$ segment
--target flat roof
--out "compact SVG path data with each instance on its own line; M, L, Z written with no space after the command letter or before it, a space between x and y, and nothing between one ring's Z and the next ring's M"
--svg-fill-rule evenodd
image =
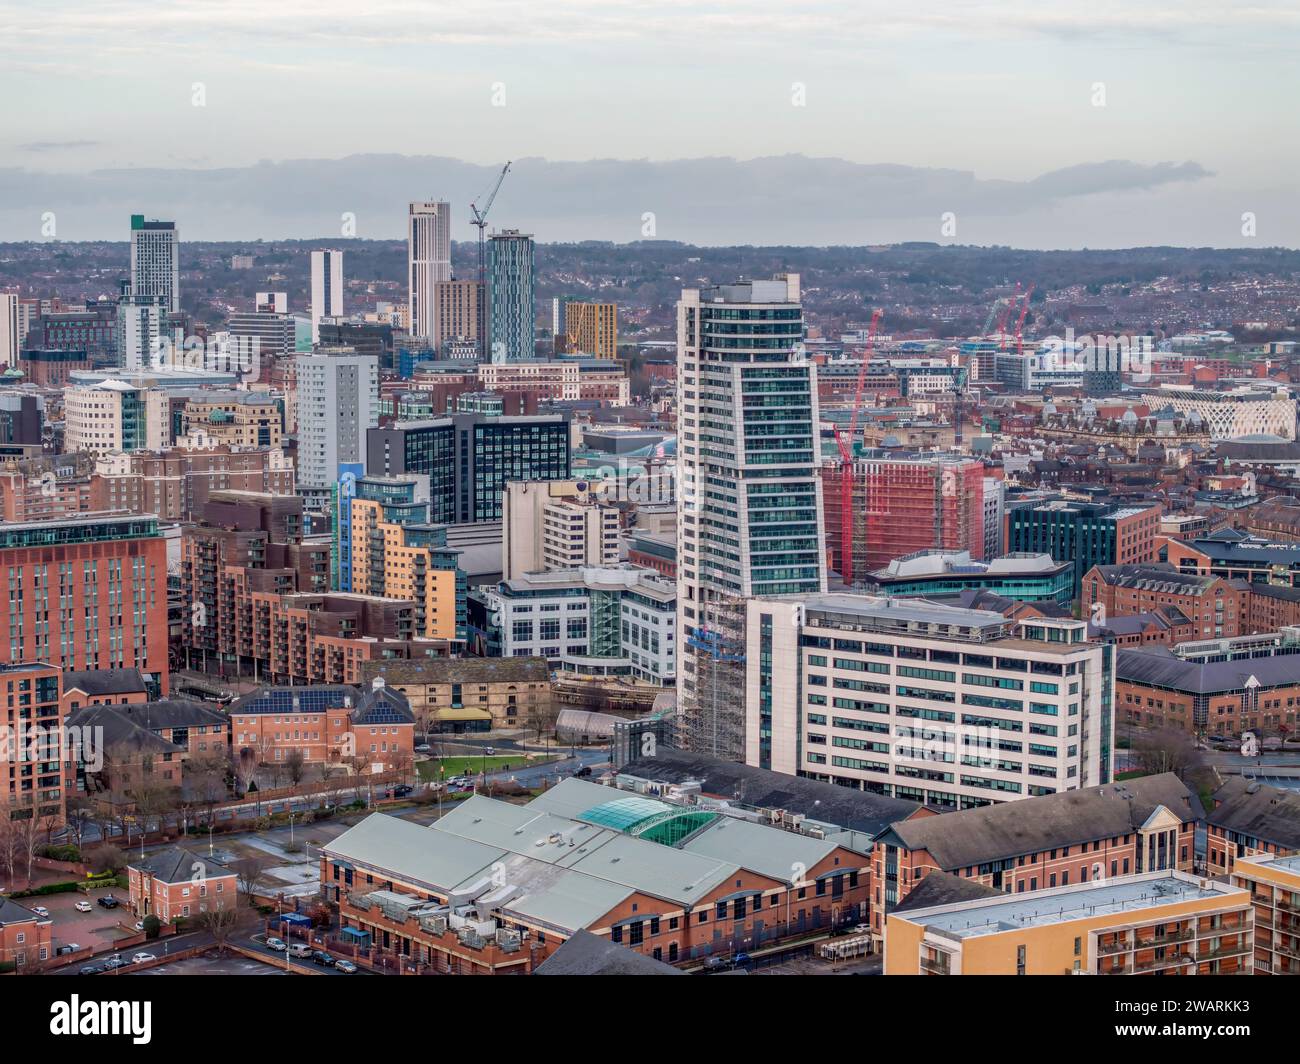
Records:
M1249 896L1247 890L1177 872L1160 872L1119 878L1094 885L1083 885L1035 891L998 900L962 902L908 913L907 919L950 937L961 939L1093 918L1097 916L1137 916L1147 910L1191 901L1220 898L1226 901L1239 894L1245 901Z

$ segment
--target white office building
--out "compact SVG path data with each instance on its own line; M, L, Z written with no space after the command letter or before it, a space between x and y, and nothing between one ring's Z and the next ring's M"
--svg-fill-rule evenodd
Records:
M130 271L130 293L137 297L157 297L161 300L164 315L180 310L178 234L175 222L148 220L142 215L131 215Z
M501 583L486 593L487 611L494 629L499 632L501 657L545 656L562 673L601 679L624 677L671 687L676 677L676 591L672 583L649 570L630 565L533 572Z
M451 281L451 206L445 201L410 202L408 220L408 244L409 330L411 335L431 343L437 343L439 307L435 292L436 284Z
M845 593L755 599L747 604L745 696L748 718L745 763L950 809L966 808L1109 783L1113 764L1114 649L1109 645L1087 642L1087 621L1038 617L1014 622L995 612Z
M311 306L312 344L319 343L319 325L322 317L339 317L343 315L343 251L326 249L311 252Z
M297 394L298 446L298 493L322 500L338 482L341 464L365 465L367 430L378 425L379 399L379 372L377 356L358 354L353 347L327 346L295 358Z
M612 566L618 564L620 549L619 507L597 496L585 480L509 481L503 495L503 576L508 579L543 570L572 569L587 566Z
M22 338L20 324L19 296L11 293L0 293L0 364L17 367Z
M680 741L687 749L731 760L743 760L746 747L745 707L736 694L743 689L744 600L758 595L811 594L826 590L816 369L802 350L803 321L798 274L774 279L684 290L678 305L678 643L681 648L679 696Z

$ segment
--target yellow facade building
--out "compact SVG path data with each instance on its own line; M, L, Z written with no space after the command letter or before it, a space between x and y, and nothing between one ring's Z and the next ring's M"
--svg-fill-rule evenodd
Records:
M1018 975L1251 974L1255 914L1248 889L1171 870L1106 879L1070 886L889 913L886 926L884 974Z
M1230 879L1233 884L1249 891L1255 908L1255 947L1254 964L1255 974L1300 975L1300 856L1257 855L1237 858Z

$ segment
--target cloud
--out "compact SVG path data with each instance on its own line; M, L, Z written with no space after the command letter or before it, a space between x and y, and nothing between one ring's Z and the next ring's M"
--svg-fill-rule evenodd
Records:
M30 142L18 145L18 149L26 152L37 153L94 148L102 146L104 142L88 140L69 140L67 141L44 141Z

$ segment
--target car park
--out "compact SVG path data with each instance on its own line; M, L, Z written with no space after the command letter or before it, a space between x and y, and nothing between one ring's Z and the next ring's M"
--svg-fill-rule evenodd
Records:
M118 899L111 895L107 895L97 900L97 904L102 907L108 909L112 909L117 907L121 904Z
M50 914L47 907L39 905L31 906L31 911L41 918L48 918Z
M84 900L76 902L75 907L76 911L84 913L88 913L93 911L93 906L89 901Z

